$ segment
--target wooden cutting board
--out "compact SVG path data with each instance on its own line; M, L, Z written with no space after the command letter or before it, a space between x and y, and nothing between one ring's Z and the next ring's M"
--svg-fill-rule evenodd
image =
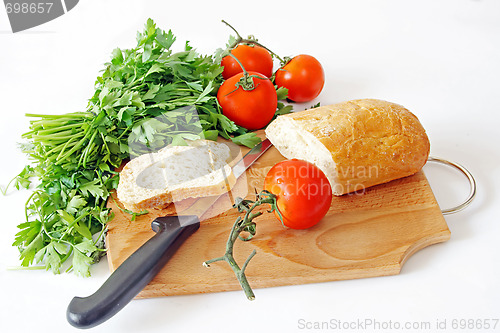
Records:
M329 212L319 224L307 230L295 230L284 228L273 214L265 213L257 219L257 235L249 242L238 241L234 248L235 258L241 265L253 250L258 251L245 271L252 288L259 288L391 275L398 274L406 260L415 252L427 246L448 240L451 234L424 174L421 170L415 175L370 188L363 193L334 197ZM237 280L229 266L224 262L213 263L208 269L201 264L205 261L223 255L230 229L238 215L235 209L231 209L232 199L227 195L220 198L204 217L215 216L202 221L200 229L185 242L164 268L136 298L142 298L199 293L228 291L241 289ZM174 206L137 217L135 221L130 221L130 215L121 212L111 199L109 205L115 213L115 218L109 222L107 236L108 262L112 272L133 252L154 235L149 223L156 217L175 212ZM275 148L271 147L247 172L245 177L239 179L231 195L242 196L247 193L249 198L254 198L254 188L260 191L267 171L276 163L284 159ZM195 201L186 200L175 206L181 212Z

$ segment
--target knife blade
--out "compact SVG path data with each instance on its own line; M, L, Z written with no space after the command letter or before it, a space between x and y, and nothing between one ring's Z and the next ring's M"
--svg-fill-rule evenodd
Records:
M73 326L79 328L91 328L104 322L116 314L138 294L161 270L186 239L199 229L201 216L210 209L220 196L212 196L198 199L193 205L179 215L174 215L158 217L151 223L151 228L157 233L137 250L118 267L95 293L87 297L74 297L68 306L66 316L69 323ZM238 178L273 145L267 138L252 149L232 167L233 174Z

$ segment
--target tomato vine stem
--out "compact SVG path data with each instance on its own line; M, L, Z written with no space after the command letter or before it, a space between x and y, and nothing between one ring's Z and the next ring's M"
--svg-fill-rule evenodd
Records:
M285 65L287 61L287 58L282 58L277 54L271 50L266 46L257 41L256 39L252 38L243 38L239 33L234 27L224 20L221 21L234 31L237 36L236 40L229 46L227 50L229 53L233 49L239 44L243 43L244 44L252 44L258 46L259 46L265 49L271 54L277 58L280 62L281 66Z
M227 54L232 57L238 63L241 68L243 72L243 76L241 78L235 85L235 89L228 93L227 96L235 91L240 87L244 90L246 91L250 91L255 89L258 85L259 84L255 85L253 78L255 78L263 80L268 80L268 78L266 77L262 77L258 75L250 75L246 70L238 58L231 53Z
M257 41L253 36L246 39L242 37L236 29L230 24L224 20L221 21L232 29L237 36L235 41L232 43L223 51L222 56L229 56L233 58L238 64L241 68L243 72L243 76L236 84L234 90L229 93L229 94L235 91L240 87L245 91L249 91L253 90L257 87L254 83L253 78L262 79L269 79L266 77L261 77L257 75L250 75L241 62L231 51L238 45L242 43L245 44L251 44L259 46L267 50L271 54L275 56L280 62L283 67L288 61L286 57L283 59L278 55L262 44Z
M250 261L256 254L255 248L245 261L241 268L240 268L235 259L233 253L234 244L237 239L248 241L254 237L256 233L256 224L253 220L257 217L263 214L263 212L252 212L255 208L264 204L269 204L272 208L267 212L271 213L276 211L281 219L281 215L277 207L277 197L273 194L263 189L260 193L256 193L256 200L254 201L237 197L233 206L240 212L245 212L243 219L240 215L233 225L226 244L226 251L223 256L208 260L203 262L203 266L208 267L214 262L223 261L227 262L230 266L235 274L248 300L254 300L255 296L245 274L245 271ZM244 239L240 234L247 231L250 235Z

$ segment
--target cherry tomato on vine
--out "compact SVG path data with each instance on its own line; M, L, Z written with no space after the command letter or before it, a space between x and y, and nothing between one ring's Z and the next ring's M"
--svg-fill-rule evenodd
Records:
M236 74L224 82L219 89L217 95L218 102L222 109L223 114L236 124L250 130L254 130L262 128L270 122L276 112L277 104L277 94L273 84L265 75L255 72L249 72L248 83L254 87L244 87L245 85L241 80L244 75L243 73Z
M309 55L298 55L293 58L284 66L276 71L275 76L275 82L278 87L284 87L288 89L288 98L293 101L301 103L310 101L317 97L323 89L325 78L323 68L317 59Z
M246 71L253 71L261 73L267 77L271 77L273 72L273 61L269 52L261 46L241 44L234 48L231 52L242 64ZM222 60L221 65L225 68L222 74L224 79L227 79L237 74L242 72L242 68L234 58L230 56L225 56Z
M332 190L329 182L323 171L313 164L306 161L295 159L280 162L273 166L265 177L264 185L264 189L277 196L277 207L282 216L284 225L294 229L303 229L311 227L318 223L327 213L331 204L332 198ZM279 219L279 216L275 210L275 214Z

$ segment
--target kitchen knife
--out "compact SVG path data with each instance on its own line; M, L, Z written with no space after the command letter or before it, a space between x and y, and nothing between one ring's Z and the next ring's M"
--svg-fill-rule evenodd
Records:
M137 250L118 267L95 293L87 297L74 297L68 306L66 316L69 323L73 326L79 328L90 328L98 325L109 319L118 312L136 296L161 270L185 240L199 228L201 216L211 207L220 196L212 196L199 199L179 216L165 216L156 218L151 224L152 229L157 233ZM272 144L266 139L249 151L241 160L236 163L232 169L236 178L242 175Z

